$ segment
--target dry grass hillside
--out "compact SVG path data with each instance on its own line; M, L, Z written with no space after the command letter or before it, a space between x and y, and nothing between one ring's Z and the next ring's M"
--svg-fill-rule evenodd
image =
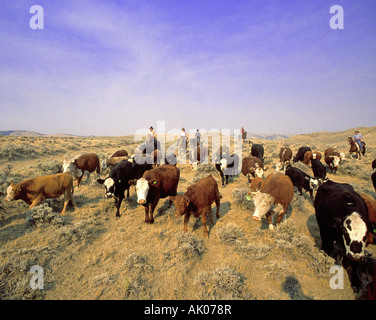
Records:
M300 196L295 194L285 221L273 232L269 231L266 221L257 222L252 219L254 207L252 201L247 201L244 196L248 190L247 179L242 175L234 177L226 188L219 188L222 195L220 210L221 218L217 220L213 213L214 225L210 229L208 238L204 238L201 219L190 218L187 234L183 234L183 219L174 218L174 206L168 208L168 199L161 199L156 209L155 224L144 224L144 208L137 204L135 190L131 186L130 198L122 203L120 219L115 218L114 200L104 198L104 187L98 184L94 174L84 179L73 194L77 205L76 211L68 210L64 217L59 214L63 205L61 199L46 200L31 211L22 200L6 203L1 195L0 224L0 299L262 299L277 299L352 300L356 298L345 273L344 289L332 290L329 285L334 260L319 250L321 242L312 202L307 194ZM137 145L131 137L0 137L0 192L5 193L10 180L18 182L31 177L61 172L63 159L88 152L96 152L102 160L121 148L132 152ZM328 175L333 181L350 183L357 191L376 197L370 178L372 172L371 161L376 158L376 128L359 128L367 144L367 155L360 161L349 158L347 136L351 136L354 130L334 133L318 133L296 136L281 140L253 140L264 145L267 174L274 173L280 147L289 146L295 154L300 146L306 145L323 153L326 148L334 146L346 152L346 158L335 176ZM220 183L220 177L213 164L200 165L196 172L188 165L178 165L181 171L178 193L184 193L189 185L210 174ZM44 290L31 290L29 283L32 276L29 272L32 265L41 265L44 271ZM376 258L376 247L371 245L366 250ZM298 167L312 175L311 169L299 162ZM243 156L248 154L249 146L243 144ZM107 177L108 170L100 175Z

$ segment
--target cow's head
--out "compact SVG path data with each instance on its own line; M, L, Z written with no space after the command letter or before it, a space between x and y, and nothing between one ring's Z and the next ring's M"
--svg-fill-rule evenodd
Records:
M358 260L364 256L364 250L366 246L367 240L367 224L357 212L353 212L352 214L346 217L340 218L335 218L330 221L330 226L334 229L341 232L346 252L346 255L355 260Z
M130 180L128 183L131 185L136 185L137 201L140 204L146 204L147 202L147 198L149 191L151 187L158 184L158 181L155 179L148 179L141 177L143 178L141 178L137 180Z
M183 215L187 212L190 201L188 197L183 195L179 195L175 196L170 196L168 200L173 201L176 209L175 210L175 217L179 217Z
M342 159L338 156L330 156L332 159L333 166L336 168L338 168L341 160Z
M309 180L309 188L312 190L317 190L320 184L319 179L314 177L307 177L306 175L305 179L308 180Z
M253 215L253 219L259 221L265 215L270 211L271 207L274 203L274 198L268 194L259 192L251 192L252 196L255 206L255 210Z
M21 188L22 187L18 186L11 181L10 180L10 184L7 189L7 194L5 200L7 202L18 199L17 198L17 197L21 191Z
M227 159L223 158L220 160L220 167L222 172L224 172L227 168L228 163Z
M97 182L104 185L106 194L107 199L108 198L115 197L115 182L112 178L108 177L105 179L97 179Z
M63 163L63 173L68 172L74 176L76 178L81 177L83 174L82 170L78 168L77 167L74 159L70 160L64 160Z

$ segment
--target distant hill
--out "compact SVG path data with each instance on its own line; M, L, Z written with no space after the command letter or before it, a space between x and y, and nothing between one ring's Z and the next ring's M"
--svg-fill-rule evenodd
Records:
M7 136L36 136L34 137L41 136L45 135L37 132L24 130L8 130L6 131L0 131L0 135Z
M260 139L271 140L275 140L286 139L294 135L291 134L289 135L281 134L272 134L264 133L266 134L252 133L247 133L247 138L250 139Z

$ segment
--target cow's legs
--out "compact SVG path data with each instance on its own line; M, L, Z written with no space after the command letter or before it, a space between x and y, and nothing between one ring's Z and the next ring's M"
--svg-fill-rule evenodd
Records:
M34 199L29 208L30 209L40 204L44 199L42 194L39 195Z
M187 232L187 227L189 220L190 216L191 215L187 212L184 217L184 232Z
M205 206L201 214L202 218L202 222L204 229L204 237L206 237L208 236L207 221L207 215L209 212L209 208L211 211L211 206ZM212 223L212 216L210 211L210 217Z
M270 210L267 214L266 212L266 218L269 224L269 230L272 230L270 231L274 230L274 227L272 221L272 216L270 212Z

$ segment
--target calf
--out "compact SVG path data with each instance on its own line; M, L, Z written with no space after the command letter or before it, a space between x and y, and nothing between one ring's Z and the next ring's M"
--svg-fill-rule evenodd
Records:
M184 220L184 232L187 232L187 225L191 214L198 218L201 214L202 223L204 227L204 237L208 236L207 223L207 214L209 214L210 225L213 225L213 222L211 205L215 202L216 206L216 216L218 220L220 217L219 211L220 205L220 196L217 183L211 175L206 176L208 177L203 178L196 183L190 186L184 194L170 197L170 201L173 201L176 209L175 212L175 216L178 217L185 215Z
M309 192L311 200L313 201L313 191L318 189L319 182L317 178L313 178L301 170L290 165L286 167L285 173L291 180L293 184L297 188L300 193L300 195L302 195L302 191L303 187L307 192Z
M317 159L313 159L311 160L313 175L314 173L314 177L318 178L320 184L326 181L326 169L324 165L318 160Z
M251 174L254 178L255 176L259 177L263 177L264 170L263 163L260 159L254 156L249 156L244 158L243 159L241 172L242 170L243 175L247 177L250 184L251 180Z
M60 173L58 174L43 176L25 180L15 185L11 180L9 186L7 189L7 194L5 201L19 200L20 199L30 205L30 209L40 204L44 199L51 198L56 198L64 194L64 206L61 214L65 213L67 206L70 200L74 208L75 204L73 197L73 177L68 173Z
M130 185L129 181L140 178L145 171L151 168L151 164L143 163L145 164L132 163L126 160L124 160L113 167L108 177L104 179L98 179L97 182L104 185L106 197L109 198L114 197L115 201L116 211L116 218L120 218L120 207L123 200L125 196L125 192L127 189L127 199L129 196L129 189Z
M310 147L300 147L298 150L297 154L296 155L293 159L293 161L294 163L300 161L302 161L303 163L305 153L308 151L312 151Z
M247 195L253 195L253 199L255 206L255 211L253 215L253 219L259 221L265 214L269 224L269 229L271 230L275 229L273 227L271 211L273 209L277 210L278 212L276 223L279 224L282 220L293 197L294 193L294 187L289 177L279 173L275 173L277 174L272 174L267 177L262 184L260 190L257 192L252 192Z
M333 148L329 148L325 150L324 155L325 159L325 163L329 166L330 169L332 174L334 174L336 173L338 168L341 161L341 155L339 151L337 149Z
M180 176L180 170L175 166L166 164L150 170L146 171L140 179L131 181L129 183L136 186L137 198L138 203L143 205L145 208L145 223L154 223L153 214L160 198L165 198L169 196L175 196L177 193L177 189Z
M218 158L217 157L216 164L215 163L216 168L219 172L222 180L222 187L224 187L228 184L228 180L230 175L236 175L238 171L239 162L239 158L237 154L233 154L230 156L226 154L224 154Z
M90 173L96 170L98 178L100 173L100 164L98 156L94 153L87 153L89 154L84 154L70 160L64 160L63 167L63 172L68 172L72 174L77 180L77 186L78 188L85 172L86 171Z
M312 159L322 160L321 159L321 153L317 151L316 152L308 151L304 153L303 163L308 166L309 166Z
M102 170L105 170L107 167L111 168L115 166L117 164L124 160L128 160L128 156L119 156L115 157L112 157L106 160L103 160L102 163Z
M292 150L289 148L285 147L281 147L279 155L279 161L276 165L276 171L281 171L284 165L288 165L290 163L292 156Z

